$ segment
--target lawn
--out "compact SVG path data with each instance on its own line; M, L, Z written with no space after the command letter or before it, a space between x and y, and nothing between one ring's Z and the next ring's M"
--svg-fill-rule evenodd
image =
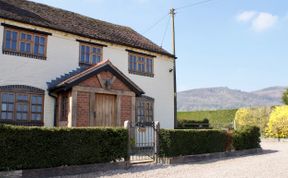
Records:
M228 126L233 123L233 122L237 109L233 109L231 110L225 110L207 111L200 111L182 112L178 112L177 115L177 119L180 120L184 120L182 119L189 120L202 120L205 118L209 119L209 121L212 127L215 128L223 128Z

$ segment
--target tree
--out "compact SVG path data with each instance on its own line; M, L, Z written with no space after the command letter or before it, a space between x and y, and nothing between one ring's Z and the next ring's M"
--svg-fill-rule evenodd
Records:
M288 105L288 88L283 94L282 99L284 103L284 104Z

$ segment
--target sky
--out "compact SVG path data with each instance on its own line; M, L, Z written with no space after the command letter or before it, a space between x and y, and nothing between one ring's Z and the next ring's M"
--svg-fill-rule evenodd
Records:
M209 0L199 5L189 6L204 0L80 0L32 0L43 3L109 22L131 27L171 53L171 31L169 11L172 7L176 9L175 23L176 39L177 73L177 89L180 91L197 88L218 87L227 87L247 91L251 91L273 86L288 86L288 0Z

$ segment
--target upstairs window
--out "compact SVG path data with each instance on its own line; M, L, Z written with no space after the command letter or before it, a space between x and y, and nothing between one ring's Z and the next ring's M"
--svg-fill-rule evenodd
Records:
M153 60L152 58L148 56L131 53L129 53L129 65L128 67L129 73L141 75L153 77L154 76L153 71L154 73L153 64Z
M102 61L102 47L100 47L96 45L84 44L80 44L80 58L79 63L85 65L93 65L98 63Z
M34 58L41 59L46 59L47 38L47 36L41 34L30 32L23 30L14 29L10 28L5 28L4 32L3 53L6 54L18 55L21 56Z

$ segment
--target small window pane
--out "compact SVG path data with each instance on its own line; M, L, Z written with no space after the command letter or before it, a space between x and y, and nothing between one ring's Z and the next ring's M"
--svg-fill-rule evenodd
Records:
M11 48L11 44L10 40L7 39L6 42L5 47L6 49L10 49Z
M2 112L1 115L1 119L7 119L7 114L4 112Z
M17 113L16 115L16 119L19 120L21 120L21 113Z
M39 46L39 53L40 55L44 55L44 46Z
M37 121L41 120L41 114L32 114L32 120L37 120Z
M37 112L37 106L33 105L32 106L31 111L33 112Z
M40 39L40 45L44 45L45 43L45 39L46 38L42 37Z
M12 41L12 48L11 49L16 51L17 47L17 41Z
M6 40L10 40L11 38L11 31L7 30L6 33Z
M98 49L94 48L93 49L93 53L96 53L96 50Z
M37 36L35 36L34 39L35 44L39 44L39 37Z
M32 44L28 43L26 45L26 52L29 52L30 54L31 50L31 45Z
M24 112L28 112L28 105L26 104L24 105L23 106L23 110Z
M20 104L17 104L17 111L20 112L22 111L22 108Z
M4 104L3 102L2 107L2 111L7 111L7 104Z
M18 37L17 32L12 32L12 39L13 41L17 41L17 35Z
M13 114L9 112L8 114L7 112L7 119L12 120L13 118Z
M92 62L92 64L96 64L97 63L97 59L96 55L93 55Z
M26 39L26 34L22 33L21 35L21 39Z
M90 49L87 45L86 50L86 58L85 63L89 64L90 62L89 55L90 57Z
M8 109L6 110L10 111L13 111L14 109L14 104L8 104Z
M25 43L23 42L21 42L20 46L20 50L21 52L25 52Z
M34 48L34 54L37 55L39 50L38 44L37 46L35 43Z
M32 36L28 34L27 36L27 40L31 41L32 40Z
M28 118L26 113L22 113L22 118L23 120L27 120Z

